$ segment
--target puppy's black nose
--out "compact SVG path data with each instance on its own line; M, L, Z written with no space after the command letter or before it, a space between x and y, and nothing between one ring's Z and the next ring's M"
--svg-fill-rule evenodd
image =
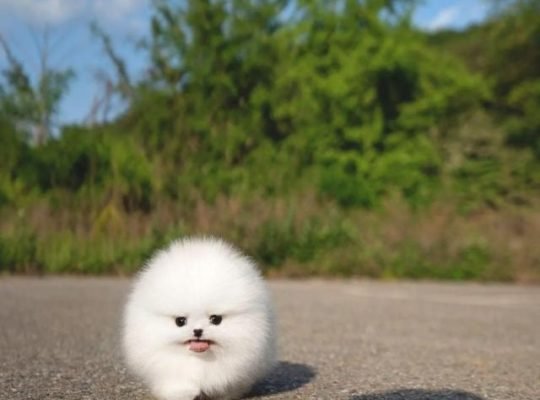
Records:
M200 338L201 337L203 333L203 329L194 329L193 332L194 336L198 338Z

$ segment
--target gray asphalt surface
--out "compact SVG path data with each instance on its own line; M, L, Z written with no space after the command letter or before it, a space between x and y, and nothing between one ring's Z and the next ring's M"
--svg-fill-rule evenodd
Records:
M273 281L271 285L279 319L281 364L272 376L256 387L251 397L261 399L430 400L437 400L540 399L540 287L465 284L298 281ZM148 393L124 368L119 351L119 328L121 311L130 281L121 279L51 278L2 278L0 284L0 399L18 400L45 399L91 399L150 400Z

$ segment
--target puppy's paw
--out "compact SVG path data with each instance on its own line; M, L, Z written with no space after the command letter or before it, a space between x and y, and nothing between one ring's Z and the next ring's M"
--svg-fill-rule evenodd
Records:
M154 388L153 392L156 397L160 400L204 400L207 398L201 398L200 396L201 394L199 389L193 386L188 385L176 384L163 384L158 386Z

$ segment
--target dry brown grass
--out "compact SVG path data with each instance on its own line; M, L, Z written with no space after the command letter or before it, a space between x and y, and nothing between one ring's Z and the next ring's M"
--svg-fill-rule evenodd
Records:
M78 263L75 272L121 273L137 269L152 250L177 236L190 234L223 236L260 260L269 275L294 276L323 275L366 276L388 278L419 278L509 280L520 282L540 282L540 213L530 208L485 209L467 214L461 213L452 205L440 202L422 210L413 211L400 199L389 200L379 211L343 210L330 203L321 201L311 192L294 197L272 199L261 197L219 197L212 204L194 196L187 204L169 201L157 205L152 213L126 213L112 202L99 210L55 209L43 204L34 205L31 209L4 214L0 225L5 245L26 240L35 240L36 253L34 263L43 271L70 272L69 262L77 257L93 257L92 261ZM29 268L10 265L9 270L21 271ZM11 256L6 260L17 263L17 259Z

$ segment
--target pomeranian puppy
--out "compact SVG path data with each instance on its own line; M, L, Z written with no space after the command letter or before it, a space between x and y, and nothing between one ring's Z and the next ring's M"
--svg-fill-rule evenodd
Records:
M125 309L123 339L125 357L128 365L150 388L153 394L160 400L224 400L237 399L250 390L254 383L265 375L275 365L275 335L273 316L269 293L263 279L252 261L235 249L221 240L210 238L196 238L177 241L155 255L137 277Z

